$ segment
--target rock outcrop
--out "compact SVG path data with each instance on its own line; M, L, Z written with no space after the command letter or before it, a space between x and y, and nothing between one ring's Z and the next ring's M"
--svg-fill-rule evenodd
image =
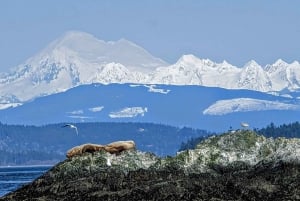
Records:
M150 153L141 152L136 150L125 151L117 155L103 151L88 153L70 158L58 164L42 176L31 183L7 195L0 200L118 200L125 201L160 200L273 200L300 200L300 164L299 159L300 139L268 139L258 135L251 131L240 131L235 133L228 133L223 135L212 137L199 144L195 150L189 150L178 153L175 157L160 158ZM109 159L111 165L106 165Z

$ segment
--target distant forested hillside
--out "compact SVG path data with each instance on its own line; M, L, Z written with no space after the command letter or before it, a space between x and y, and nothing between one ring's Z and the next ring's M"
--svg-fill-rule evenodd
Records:
M277 126L273 123L271 123L264 128L260 129L254 129L257 133L263 135L267 137L272 137L276 138L277 137L296 138L300 138L300 123L298 122L293 122L295 123L285 124L284 124Z
M151 152L161 156L171 155L175 155L180 147L181 143L200 136L209 135L210 133L204 130L188 128L186 127L180 128L161 124L145 123L80 123L74 124L78 129L78 136L74 129L67 127L63 127L64 123L58 124L52 124L41 126L8 125L0 123L0 165L14 165L55 163L64 159L67 150L75 146L85 143L107 144L113 141L124 140L134 140L139 150Z
M152 152L160 156L175 155L177 151L192 149L203 140L214 134L204 130L189 128L185 127L181 128L160 124L148 123L79 123L75 124L78 129L78 136L75 130L67 127L62 127L65 123L57 124L52 124L41 126L9 125L0 123L0 165L22 165L45 164L53 164L66 158L65 155L68 149L84 143L89 143L106 144L114 141L131 139L135 141L138 149L144 151ZM261 129L253 129L259 134L269 137L285 137L289 138L296 137L300 138L300 122L289 123L277 126L273 122Z

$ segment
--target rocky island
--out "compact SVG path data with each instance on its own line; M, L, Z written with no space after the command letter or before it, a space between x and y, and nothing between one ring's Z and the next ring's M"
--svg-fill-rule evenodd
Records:
M201 142L195 149L179 152L176 156L162 158L150 153L133 150L125 151L117 155L108 153L103 150L69 158L55 166L39 178L15 191L4 196L0 200L40 200L66 200L118 200L122 201L165 200L270 200L300 200L300 139L268 138L261 136L250 130L242 130L234 133L227 133L211 137Z

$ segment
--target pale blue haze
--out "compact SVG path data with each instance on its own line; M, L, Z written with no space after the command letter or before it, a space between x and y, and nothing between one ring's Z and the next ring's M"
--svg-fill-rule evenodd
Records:
M86 0L82 1L68 0L1 0L0 5L0 72L6 72L11 68L16 66L35 54L52 41L71 29L90 33L98 38L106 41L124 38L141 46L155 56L159 57L170 63L174 63L184 54L193 54L200 58L208 58L214 61L219 62L226 60L233 65L242 66L252 58L262 65L274 63L279 57L290 63L295 60L300 60L300 1L294 0L247 0L243 1L237 0L218 1L214 0L205 1L201 0L153 0L149 1L127 0Z

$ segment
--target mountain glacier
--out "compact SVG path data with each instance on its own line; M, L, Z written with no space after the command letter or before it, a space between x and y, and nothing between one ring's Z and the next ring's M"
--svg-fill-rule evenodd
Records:
M197 85L215 87L219 87L229 89L246 89L264 92L278 92L283 90L294 91L300 89L300 64L296 61L289 64L280 59L274 63L262 67L253 60L241 67L234 66L225 61L218 63L205 59L200 59L193 55L183 55L176 63L171 65L164 61L153 56L145 50L137 45L124 39L114 42L111 41L107 42L100 40L89 34L76 31L70 31L51 43L47 47L24 63L11 70L11 72L0 75L0 109L18 105L38 97L65 91L69 89L83 84L100 83L104 84L121 83L148 84L155 84L178 85Z
M300 110L300 106L297 104L286 103L277 101L262 100L258 99L248 98L234 98L236 99L220 100L211 105L206 109L203 112L204 115L222 115L237 112L262 111L271 110Z

